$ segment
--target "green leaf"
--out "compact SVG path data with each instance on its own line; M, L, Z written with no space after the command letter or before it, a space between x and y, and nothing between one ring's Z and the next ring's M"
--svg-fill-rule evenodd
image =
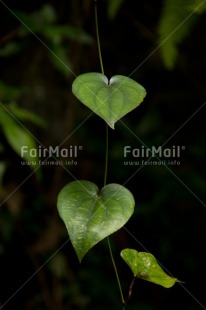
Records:
M125 76L119 75L113 76L109 81L106 76L99 73L87 73L79 76L74 80L72 87L72 91L75 96L84 104L100 117L105 120L108 125L114 130L114 123L120 119L129 112L136 108L143 100L146 94L145 89L139 84L133 80Z
M79 181L74 181L65 186L59 193L57 204L59 214L66 226L73 246L80 262L86 253L95 245L106 237L118 230L126 223L133 213L135 203L132 193L124 187L118 184L110 184L105 186L99 191L98 187L92 182L83 180Z
M126 263L127 263L134 274L135 277L140 278L145 280L162 286L166 288L172 287L176 282L180 282L175 278L171 277L167 275L164 271L159 265L155 258L152 254L144 252L139 252L135 250L131 249L126 249L122 250L120 255Z

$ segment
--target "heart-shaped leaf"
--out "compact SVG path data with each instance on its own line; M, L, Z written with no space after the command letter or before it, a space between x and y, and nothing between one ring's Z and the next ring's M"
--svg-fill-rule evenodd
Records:
M139 252L133 249L123 249L120 254L123 259L129 266L133 273L135 277L143 279L154 283L162 286L166 288L172 287L176 282L180 282L175 278L171 277L167 275L164 271L159 265L155 258L152 254L144 252Z
M100 117L105 120L108 125L113 129L116 122L129 112L136 108L143 100L146 94L145 90L140 84L129 78L125 76L119 75L113 76L110 80L104 75L97 73L90 73L82 74L75 79L72 86L72 91L75 96L84 104Z
M132 193L124 187L118 184L109 184L103 187L100 193L97 186L91 182L83 180L79 181L74 181L65 186L60 192L59 194L57 203L58 211L67 228L72 243L80 262L84 255L95 245L103 239L118 230L126 223L133 213L135 203Z

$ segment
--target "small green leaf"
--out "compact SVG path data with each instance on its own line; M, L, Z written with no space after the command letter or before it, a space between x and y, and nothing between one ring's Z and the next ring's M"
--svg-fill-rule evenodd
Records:
M164 271L159 265L155 258L152 254L144 252L139 252L135 250L131 249L123 249L120 254L124 261L127 263L134 274L135 277L143 279L148 281L162 286L166 288L172 287L176 282L180 282L175 278L171 277L167 275Z
M108 125L113 129L116 122L129 112L136 108L143 100L146 94L145 90L140 84L133 80L125 76L119 75L113 76L110 80L104 75L100 73L95 73L93 72L80 75L74 81L72 87L72 91L75 96L84 104L100 117L105 120Z
M74 181L65 186L59 193L57 204L59 214L66 226L73 246L80 262L86 253L95 245L106 237L118 230L127 222L133 213L135 203L132 193L124 187L118 184L109 184L103 187L100 193L97 186L91 182L83 180L79 181Z

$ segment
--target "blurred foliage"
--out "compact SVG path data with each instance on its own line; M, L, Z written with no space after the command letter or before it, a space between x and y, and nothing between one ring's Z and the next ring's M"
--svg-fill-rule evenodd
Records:
M18 99L18 98L21 94L21 90L17 87L11 86L4 84L1 80L0 82L0 98L1 102L5 102Z
M112 0L108 2L108 16L112 21L116 16L116 15L124 0Z
M175 63L177 59L179 52L179 45L190 33L191 29L199 19L199 15L205 12L206 8L206 5L204 1L182 0L165 0L160 19L159 24L159 42L161 50L163 60L166 68L170 69L174 68Z
M37 148L37 144L35 138L29 130L23 125L21 121L29 120L37 125L43 127L45 123L38 117L33 113L24 109L20 108L14 104L9 104L3 105L0 101L0 128L3 132L5 136L7 141L17 154L25 160L31 162L31 168L35 168L39 166L39 159L37 155L31 156L31 150ZM28 149L24 152L22 152L22 149L25 145Z
M120 309L119 294L106 243L95 246L83 263L79 265L56 209L56 199L60 188L75 178L91 180L101 187L103 182L105 135L104 122L91 114L71 93L71 85L75 75L91 71L100 72L98 53L95 38L94 8L92 0L46 1L25 2L11 0L7 5L17 15L18 19L0 2L0 99L1 103L0 162L0 305L2 305L22 286L20 290L4 305L3 309L66 309L91 310ZM142 251L148 250L176 277L185 283L185 287L201 304L206 305L204 284L206 251L204 246L206 230L205 193L206 183L204 167L206 154L205 139L205 53L206 52L204 6L196 10L201 1L186 1L175 10L175 1L124 1L98 0L100 35L105 73L109 78L116 74L130 76L146 88L148 96L140 107L117 123L115 131L110 130L109 170L108 181L123 184L135 195L136 203L135 214L125 227L130 231L120 230L111 240L125 295L132 280L119 254L123 248L130 247ZM77 158L69 158L77 161L77 165L45 165L41 167L43 178L38 180L27 165L23 166L14 146L26 128L44 146L68 148L72 145L82 146ZM169 291L137 281L133 289L134 293L128 309L154 310L175 308L180 299L185 309L194 310L203 308L179 284ZM141 148L143 143L148 146L165 144L166 148L175 145L186 146L181 152L180 166L130 166L124 164L124 146L129 144L133 148ZM174 70L167 70L162 62L162 48L158 48L160 41L160 26L163 19L167 20L163 36L178 28L174 35L169 37L165 46L179 56L170 61ZM196 13L183 25L178 25L195 9ZM7 127L7 137L3 128L2 123ZM169 5L174 7L169 12ZM11 114L6 113L5 106Z
M19 36L24 38L26 36L35 33L35 35L40 36L40 40L44 42L52 52L50 55L50 59L56 69L58 70L66 76L70 75L71 73L72 64L67 54L68 44L68 40L78 42L84 44L89 44L93 43L93 38L87 33L83 30L73 26L72 25L56 24L57 16L54 8L49 4L45 4L40 10L31 14L27 14L22 12L18 12L16 13L18 17L23 23L19 30Z

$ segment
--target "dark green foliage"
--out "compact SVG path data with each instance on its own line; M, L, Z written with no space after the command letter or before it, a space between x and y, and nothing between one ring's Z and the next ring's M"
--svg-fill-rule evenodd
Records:
M7 104L5 105L0 102L0 129L4 134L7 140L10 145L18 155L22 157L22 160L30 161L33 169L39 166L38 162L39 160L38 156L30 156L30 150L37 148L37 144L35 138L29 130L23 125L22 121L24 122L26 120L34 123L39 126L44 127L44 122L34 114L24 109L20 108L13 104ZM23 152L21 151L24 146L28 147L27 148L28 152Z
M157 47L158 30L164 1L124 1L112 23L108 19L108 0L99 0L100 33L105 71L105 75L109 78L115 74L128 75L139 67L130 77L146 87L148 94L143 105L116 124L116 131L110 131L109 153L110 157L108 181L123 184L133 192L137 204L134 214L126 226L132 236L124 229L114 235L111 240L124 291L128 291L132 278L128 273L128 268L119 256L119 252L127 246L143 251L149 250L174 275L183 281L183 285L195 296L198 302L178 284L168 290L140 280L136 281L128 310L138 309L147 310L175 309L179 300L187 310L204 309L206 304L204 279L206 254L205 247L205 164L206 153L205 142L205 56L206 52L205 33L205 16L200 13L185 39L178 43L179 57L172 71L164 70L158 49L149 56ZM47 123L45 130L26 119L23 123L45 147L49 145L56 146L64 142L64 147L69 149L70 145L84 146L78 156L77 165L67 165L63 168L59 165L42 166L42 182L38 183L31 169L20 164L21 159L11 147L1 130L0 137L0 304L3 305L18 288L36 272L34 276L2 309L54 309L91 310L120 309L118 290L114 273L108 257L107 244L98 245L85 257L80 268L66 231L56 211L56 197L62 187L76 178L93 180L101 189L105 146L100 137L104 136L104 122L96 117L89 117L90 111L75 99L71 92L72 84L75 77L65 70L62 65L28 30L24 29L24 36L20 36L23 27L0 2L0 97L3 105L16 101L18 107L32 112ZM51 36L47 38L42 32L37 34L53 50L56 44L62 47L65 57L76 75L91 71L100 71L95 39L93 2L89 0L49 2L57 16L50 26L71 26L90 35L94 43L85 43L60 35L60 42L54 43ZM181 152L180 166L168 166L172 173L163 166L124 165L123 146L130 145L134 148L142 147L142 142L148 146L163 144L170 138L165 146L182 145L187 148ZM44 1L31 2L7 1L13 11L25 14L33 20L33 15L43 10ZM58 62L59 70L54 63Z
M204 2L199 0L195 2L191 0L165 0L163 5L161 18L159 24L159 43L162 56L166 68L171 69L173 68L177 59L179 52L179 46L190 34L192 28L199 19L199 14L205 12L206 6Z

